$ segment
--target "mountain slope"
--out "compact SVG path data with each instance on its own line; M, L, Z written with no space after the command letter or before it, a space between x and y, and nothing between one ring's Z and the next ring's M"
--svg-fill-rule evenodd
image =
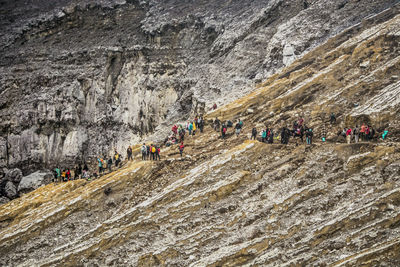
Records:
M272 266L311 265L354 266L399 265L400 227L400 144L398 139L399 125L399 63L400 14L397 6L337 35L267 80L252 93L207 115L208 120L218 116L225 119L243 119L245 127L238 139L230 131L225 141L207 125L204 133L186 139L185 157L181 160L176 146L162 149L162 162L130 162L121 169L92 182L78 181L48 185L0 207L0 265L79 266L91 265L138 266ZM303 113L307 125L315 129L315 144L311 146L295 145L300 141L292 140L289 145L269 144L248 140L252 127L258 124L265 124L276 129L291 124L299 115ZM389 129L389 138L384 142L380 140L349 145L340 143L336 136L337 129L366 121L377 128ZM338 114L338 123L330 127L326 122L331 111ZM328 143L320 143L320 131L324 124L328 132Z

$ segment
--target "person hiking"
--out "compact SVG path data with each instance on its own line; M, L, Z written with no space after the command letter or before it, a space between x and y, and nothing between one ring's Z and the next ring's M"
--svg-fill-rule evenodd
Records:
M191 123L190 122L188 126L189 136L193 135L192 134L193 128L193 124Z
M182 157L183 152L184 148L184 146L183 141L179 147L180 156Z
M66 176L67 180L70 181L71 179L71 173L70 169L67 169Z
M215 102L212 107L213 110L216 110L217 108L217 104Z
M239 122L236 124L235 129L236 136L238 137L239 133L240 135L241 127L242 127L240 123L240 119Z
M375 135L375 129L371 126L369 126L369 140L373 140Z
M56 176L55 175L55 180L57 183L59 179L60 181L61 175L61 171L59 167L57 167L54 169Z
M383 132L382 136L382 140L386 140L385 139L387 136L389 132L386 128Z
M332 112L330 116L330 124L332 124L336 123L336 118L335 113Z
M274 133L272 129L269 129L269 132L267 134L268 138L268 142L269 144L273 144Z
M53 172L53 177L52 182L56 182L57 180L57 174L56 169L53 169L52 174Z
M85 170L84 168L82 176L83 179L87 179L89 181L90 180L90 176L88 170Z
M185 133L185 129L181 128L180 133L179 131L180 142L183 142L184 140Z
M158 146L156 146L156 153L155 151L156 160L159 160L160 162L160 147Z
M370 126L368 125L366 126L365 135L365 140L368 141L369 141L370 137Z
M218 132L220 128L220 124L221 124L220 120L216 117L214 121L214 130Z
M359 138L360 132L358 125L356 125L356 126L353 130L354 142L357 143L359 142Z
M306 130L306 141L308 145L311 145L312 143L313 132L311 128L310 129L309 128L307 132Z
M107 164L107 160L105 156L102 157L103 169L102 167L103 174L104 174L108 166Z
M364 123L362 123L360 131L361 139L363 141L367 140L366 139L365 133L366 131L366 127Z
M107 162L107 164L109 172L113 171L112 170L112 166L113 160L112 162L112 157L110 156Z
M149 160L150 158L150 145L147 145L146 148L146 159Z
M352 133L352 129L350 128L348 128L346 132L346 138L347 144L350 144L351 142Z
M120 160L120 155L116 150L115 152L114 158L115 162L115 167L118 167Z
M66 171L64 168L61 173L61 177L64 182L66 181Z
M102 171L103 166L102 161L100 157L98 157L97 161L98 161L99 175Z
M153 161L157 158L155 157L156 155L156 148L152 143L151 146L151 156Z
M224 139L225 139L226 134L227 130L226 126L224 125L226 124L222 124L221 131L221 138Z
M299 128L303 125L304 121L304 120L301 116L298 121L298 126Z
M286 136L286 131L284 126L281 130L280 137L281 135L281 144L285 144Z
M200 133L203 133L204 125L204 121L202 116L200 116L198 120L199 127L200 131Z
M127 155L128 161L131 160L132 160L132 149L130 145L127 150Z
M194 136L196 132L197 127L195 122L196 121L192 122L192 131L193 129L192 135Z
M268 129L264 129L262 132L262 141L263 143L267 142L267 133Z
M147 148L145 143L144 142L141 148L142 158L142 160L146 160Z
M289 142L289 138L291 137L291 133L289 129L290 128L285 127L285 133L286 131L285 138L286 136L285 144L288 144Z
M172 132L176 135L177 133L177 129L178 129L176 125L175 124L172 128Z
M322 142L326 142L326 134L327 136L326 128L325 124L323 124L321 138Z
M257 129L254 127L252 130L251 140L254 140L252 139L256 140L257 134Z
M76 180L80 178L81 173L82 169L80 164L76 166L74 172L74 180Z

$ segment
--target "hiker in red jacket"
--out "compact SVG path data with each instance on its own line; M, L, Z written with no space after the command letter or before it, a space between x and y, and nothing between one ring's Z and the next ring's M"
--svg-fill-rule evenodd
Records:
M221 128L221 135L222 139L225 139L227 128L225 124L223 124Z
M155 160L160 160L160 147L158 146L156 146L155 149L156 150L155 155Z
M182 157L183 152L184 148L184 146L183 141L179 147L180 156Z
M175 136L177 134L177 130L178 128L175 124L172 128L172 132L174 133Z
M67 180L70 181L71 175L70 169L67 169L66 176L67 176Z
M352 129L350 128L348 128L346 132L346 136L347 144L350 144L352 135Z

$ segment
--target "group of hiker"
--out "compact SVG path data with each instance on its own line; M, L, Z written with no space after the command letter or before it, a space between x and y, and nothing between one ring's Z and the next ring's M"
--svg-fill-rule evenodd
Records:
M85 162L83 169L81 164L76 165L73 171L74 175L72 176L71 168L61 169L57 166L54 170L54 177L53 181L57 182L66 181L76 180L82 178L90 179L88 166Z
M152 160L154 161L161 160L160 155L160 147L156 145L150 144L152 145L146 145L144 142L143 145L141 147L142 160Z
M344 128L342 132L338 134L346 138L346 142L349 144L353 141L354 143L358 143L361 138L361 141L368 141L373 139L375 135L375 130L372 126L368 125L366 125L363 123L360 128L357 124L357 126L353 128ZM382 136L383 141L388 133L388 132L386 129L382 135Z
M99 171L99 175L103 174L108 168L109 173L110 172L112 171L112 166L114 162L116 168L119 167L121 167L122 162L122 158L120 154L116 151L114 153L114 157L105 157L98 157L97 159ZM128 148L128 152L130 150L130 154L128 153L128 158L131 158L132 156L132 151L130 145Z
M183 126L182 124L176 125L176 124L172 126L171 131L171 135L167 137L164 141L164 146L168 147L175 144L179 144L178 148L181 156L182 158L184 148L184 144L186 132L188 132L189 136L195 136L198 130L202 133L203 133L205 123L202 115L198 116L196 115L194 119L189 121Z
M66 182L71 180L84 179L91 180L92 178L96 178L100 176L106 172L106 170L111 173L113 166L113 162L116 168L121 167L122 163L122 157L116 150L113 157L109 157L103 156L105 157L98 156L97 158L98 174L96 171L90 172L87 164L85 161L83 169L81 163L77 164L72 170L70 168L62 169L57 167L53 170L54 178L54 182L62 181ZM132 159L132 148L129 146L127 150L128 159Z
M222 122L217 118L216 118L213 123L213 126L214 130L218 132L219 130L221 133L221 138L225 140L226 136L228 128L233 127L233 122L230 120L225 121L227 122ZM236 136L239 136L240 133L242 128L243 128L243 121L241 121L240 118L235 126L235 132Z
M260 141L264 143L274 144L274 140L283 144L288 144L290 138L299 138L302 142L305 135L306 145L312 145L314 134L313 129L306 126L304 119L300 117L298 120L294 121L292 127L281 127L279 131L269 127L263 128L259 134L256 127L252 128L250 139L257 140L257 134L261 136ZM68 181L81 178L90 180L92 177L96 178L107 170L111 173L114 162L116 168L121 166L122 157L116 150L113 157L97 157L98 169L98 173L90 174L88 166L85 162L83 169L81 164L76 165L73 171L73 177L70 169L66 169L54 168L54 177L56 181ZM165 139L164 144L167 147L178 143L178 147L181 158L185 147L184 143L186 132L188 132L189 136L194 136L198 130L202 133L204 129L204 120L202 114L187 122L185 126L181 124L172 126L170 135ZM346 128L338 132L338 136L343 136L348 144L371 140L375 137L375 129L369 124L362 123L360 127L357 125L352 128ZM143 143L141 147L142 160L152 160L154 161L161 160L160 153L160 146L152 144ZM227 129L233 127L233 122L229 120L222 122L216 117L211 126L216 131L221 133L220 138L225 139L227 135ZM239 119L234 127L236 136L239 136L243 127L243 121ZM127 147L127 160L133 160L133 155L132 146ZM321 138L322 142L326 142L326 128L324 124L321 130ZM336 124L336 115L332 113L329 120L331 124ZM384 130L382 136L383 141L387 137L388 131Z
M294 121L292 127L282 127L279 131L272 128L264 127L260 134L261 138L260 142L273 144L275 139L277 141L279 140L281 144L288 144L290 138L299 138L304 143L304 136L307 145L311 145L313 141L314 133L313 129L305 125L305 120L301 116L298 120ZM364 141L368 141L374 139L376 133L374 128L371 125L363 123L361 127L357 126L353 128L345 128L337 134L344 136L349 144L354 140L355 144L359 142L359 140ZM226 139L227 129L233 126L233 123L229 120L223 123L216 117L212 126L215 131L221 131L221 138ZM236 136L239 135L243 126L243 121L239 119L235 127ZM326 143L327 132L324 124L321 130L321 141ZM258 131L256 127L253 126L250 139L257 140ZM336 117L333 112L330 117L330 124L336 124ZM388 130L384 130L381 137L383 141L388 134Z
M313 136L313 130L303 125L304 119L300 118L298 121L294 122L292 130L286 127L282 127L280 134L280 137L272 128L266 127L260 133L261 138L260 142L274 144L274 139L276 140L280 139L281 144L288 144L289 140L289 137L299 137L303 142L303 137L305 134L307 144L311 144ZM233 126L232 120L227 120L226 122L222 122L216 117L212 126L215 131L221 131L221 138L226 139L227 129ZM236 136L238 137L243 127L243 122L240 118L234 127ZM256 140L258 132L256 127L253 127L251 133L250 139Z

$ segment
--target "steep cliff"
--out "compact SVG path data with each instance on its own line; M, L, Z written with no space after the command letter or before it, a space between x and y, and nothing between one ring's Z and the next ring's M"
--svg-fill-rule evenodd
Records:
M398 266L400 262L400 145L399 141L400 79L400 11L398 5L342 32L306 54L264 82L253 92L207 115L208 120L216 117L234 120L240 118L244 120L244 130L238 138L229 130L227 139L223 140L208 126L203 134L187 138L184 158L180 158L177 147L163 148L160 162L136 161L128 163L121 169L91 182L81 180L58 184L49 184L0 207L0 264L27 266L334 266ZM254 125L267 125L275 129L291 124L300 114L306 118L306 124L315 130L314 145L306 146L293 140L288 145L263 143L247 140ZM340 127L352 126L363 122L371 123L380 132L385 129L389 130L388 138L353 144L342 144L335 134ZM330 126L327 115L334 110L338 118L337 123ZM328 135L326 144L319 141L321 129L325 125Z
M358 23L363 19L394 5L398 0L370 1L290 0L224 1L220 0L206 1L133 1L111 1L63 0L56 3L41 0L21 1L10 1L2 0L1 4L0 93L0 167L20 167L26 175L38 168L51 167L57 164L65 167L84 159L88 161L99 154L106 154L115 149L123 151L127 146L156 132L150 139L157 140L163 138L163 131L170 122L186 118L191 114L207 110L212 103L225 104L253 90L255 83L260 82L308 51L344 29Z

